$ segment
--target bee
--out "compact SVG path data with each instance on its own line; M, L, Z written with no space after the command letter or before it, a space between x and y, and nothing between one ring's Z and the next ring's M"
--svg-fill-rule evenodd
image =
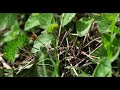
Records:
M27 32L28 37L32 40L34 40L32 41L36 40L37 36L34 32Z

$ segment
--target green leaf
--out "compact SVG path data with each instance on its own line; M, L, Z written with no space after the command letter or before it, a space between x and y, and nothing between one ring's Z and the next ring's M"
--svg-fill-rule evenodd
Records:
M111 64L110 59L109 61L107 57L103 57L102 60L101 58L99 63L95 69L93 75L95 77L109 77L107 76L111 77L112 72L111 67L112 69Z
M76 13L63 13L61 16L60 20L62 23L61 27L62 26L63 27L69 23L73 18L74 16L75 18Z
M6 43L6 46L4 48L4 57L7 61L12 62L16 61L15 60L15 54L18 53L19 49L22 48L27 38L25 34L20 34L17 38Z
M46 46L47 47L47 45L49 45L49 44L53 44L53 42L55 42L55 36L53 34L50 34L50 33L44 32L40 35L37 37L37 39L34 41L34 45L33 44L32 53L35 53L40 50L40 47L45 47ZM43 44L45 44L43 45ZM44 45L46 45L44 46Z
M117 60L118 57L120 52L120 46L119 48L118 46L117 51L113 57L112 57L110 61L112 62L116 60Z
M107 52L103 46L103 45L97 49L94 53L92 53L93 56L100 57L101 58L107 56Z
M80 37L85 36L88 32L90 28L92 23L94 20L95 19L91 19L84 17L83 18L76 22L76 27L77 33Z
M11 27L11 30L5 33L4 36L3 42L7 42L12 40L16 38L20 32L20 30L18 22L16 20L15 25L14 23Z
M111 23L114 18L115 16L116 18L117 13L102 13L101 15L106 22Z
M103 46L103 45L95 51L92 55L97 56L95 57L100 57L100 58L108 56L107 55L107 51ZM119 51L120 53L119 47L116 46L116 47L111 48L112 54L113 56L110 61L112 62L116 60L117 58L118 60Z
M110 46L110 34L102 34L102 40L104 48L107 50L108 46Z
M0 13L0 31L6 29L4 28L9 27L14 24L14 23L16 19L16 14L12 13Z
M118 40L115 36L113 42L110 42L110 34L102 34L102 40L104 49L108 52L106 53L108 53L112 55L118 54L117 55L119 54L119 52L118 49L119 51L118 47L120 46L119 39ZM109 49L108 51L108 47L109 45ZM118 57L116 55L116 58L114 60ZM113 55L112 57L113 60ZM104 52L105 52L105 51L104 50ZM101 53L102 53L102 52L101 51ZM116 52L117 52L117 53L116 54ZM106 55L106 54L105 53L105 55Z
M47 30L50 25L56 23L55 20L54 15L51 13L40 13L39 17L38 21L39 19L40 24L40 28Z
M116 33L120 35L120 27L116 28L115 29Z
M33 13L28 19L25 24L25 31L28 31L34 27L41 25L40 24L39 19L39 15L35 15Z
M99 29L101 33L106 33L111 32L112 24L113 21L115 20L116 21L118 17L118 14L116 13L102 13L101 16L102 17L100 21L99 19L100 24L99 22ZM114 24L114 23L113 22L113 24Z
M51 33L52 29L55 29L53 28L57 27L57 25L55 21L54 17L52 13L32 13L32 15L30 16L25 24L25 31L27 31L37 26L38 26L43 29L48 30L48 33L50 31Z
M99 24L99 31L102 33L106 33L111 32L110 27L111 27L111 23L106 22L105 20L101 20Z
M44 46L37 54L38 60L37 58L38 62L37 61L36 66L38 70L38 75L41 76L47 77L48 76L52 76L53 66L48 54L47 50ZM48 57L48 61L47 59Z

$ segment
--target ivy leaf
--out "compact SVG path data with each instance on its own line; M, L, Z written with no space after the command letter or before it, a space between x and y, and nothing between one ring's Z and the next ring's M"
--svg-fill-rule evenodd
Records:
M6 27L9 27L15 23L16 18L16 14L12 13L1 13L0 16L0 31L4 30Z
M62 23L61 27L62 26L63 27L69 23L73 18L74 16L75 18L76 13L63 13L61 16L60 20Z
M114 17L116 17L117 13L102 13L101 15L106 22L111 23Z
M110 44L110 34L102 34L102 40L104 48L105 49L107 50L107 48Z
M95 52L92 53L93 56L100 57L101 58L107 56L107 52L105 48L103 46L102 44L102 46L98 48Z
M27 31L33 28L34 27L41 25L40 24L39 19L39 15L32 14L28 19L25 24L25 31Z
M119 15L116 13L102 13L101 16L101 20L98 21L100 21L99 25L99 29L101 33L106 33L111 32L112 24L112 23L115 19L116 22ZM114 28L116 29L115 26Z
M105 57L101 59L100 58L100 62L95 69L93 75L95 77L111 77L112 76L112 72L111 67L112 69L111 65L111 61L107 59L109 58Z
M38 62L36 64L36 68L38 72L39 77L40 76L49 77L47 76L52 76L53 65L52 64L50 58L48 59L49 56L46 48L45 47L41 48L41 49L37 54L38 59L37 60Z
M54 24L56 25L55 23L56 23L54 17L52 13L32 13L32 15L28 19L27 22L25 23L25 31L27 31L37 26L39 26L41 28L49 31L52 30L53 27L54 27ZM56 26L55 27L56 27ZM52 27L52 28L51 27ZM51 29L50 28L51 28Z
M55 36L52 34L51 33L43 32L41 35L38 36L38 38L34 41L34 45L33 45L32 52L35 53L40 50L40 47L44 47L47 46L48 44L53 44L53 42L55 42ZM43 44L45 44L43 45ZM44 46L44 45L46 45Z
M102 20L101 20L99 24L99 31L102 33L107 33L111 31L110 29L111 25L111 23L106 22L108 21Z
M111 59L110 61L112 62L116 60L116 58L117 60L120 52L120 48L118 46L116 53L114 52L115 54ZM115 50L114 51L117 49L115 47Z
M83 18L76 22L76 26L77 34L81 37L86 35L86 32L87 34L89 30L93 21L95 20L93 19L91 19L84 17Z
M19 35L20 31L19 25L17 21L16 20L15 25L14 23L11 27L11 30L5 33L4 36L3 42L7 42L10 41L14 39Z
M55 20L54 15L51 13L41 13L39 16L40 28L47 30L50 25L56 23Z

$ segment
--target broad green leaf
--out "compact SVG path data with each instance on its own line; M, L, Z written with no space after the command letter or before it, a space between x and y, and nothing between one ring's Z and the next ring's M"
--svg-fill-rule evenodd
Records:
M115 30L115 21L116 23L118 16L119 18L119 14L115 13L103 13L101 14L102 18L100 21L99 25L99 29L101 33L106 33L111 32L111 29L114 28ZM113 24L112 25L112 23L113 23Z
M108 46L110 46L110 34L102 34L102 40L104 48L107 50Z
M117 51L113 57L112 57L110 61L112 62L118 59L118 58L120 51L120 46L119 48L118 46Z
M56 23L55 20L54 15L51 13L40 13L39 18L40 19L38 19L40 24L40 28L47 30L48 29L48 25L49 26L52 24Z
M117 13L102 13L101 15L106 22L111 23L114 18L115 16L116 18Z
M120 35L120 27L116 27L118 28L115 28L116 33Z
M83 18L76 22L76 27L77 33L80 37L85 36L88 32L90 28L92 23L94 20L95 19L91 19L84 17Z
M40 47L45 47L46 46L47 47L47 45L49 45L49 44L53 44L54 41L55 41L55 36L53 34L49 34L49 33L44 32L42 34L38 36L38 38L34 41L34 44L32 49L32 53L35 53L40 50ZM45 44L43 45L43 44ZM44 46L44 45L46 45Z
M7 32L4 34L4 38L3 41L6 42L12 40L16 38L20 32L20 30L18 22L16 20L15 25L14 23L11 27L11 30Z
M19 36L15 39L8 42L6 44L4 48L4 57L7 61L12 62L16 61L15 60L15 54L18 53L19 49L22 48L25 42L27 37L26 36L25 34L19 34Z
M96 56L97 57L101 57L99 58L106 57L107 56L107 52L103 46L103 45L95 51L92 55ZM120 52L118 47L117 46L112 48L111 47L112 54L113 56L110 61L112 62L116 60L118 58L119 52Z
M117 35L114 36L113 34L113 40L111 44L112 45L115 47L120 46L120 42L119 44L120 41L120 37L119 39Z
M53 66L48 54L47 50L44 46L39 52L38 54L37 52L38 61L37 59L38 63L37 61L36 65L38 72L39 77L40 76L49 77L47 76L52 76ZM46 59L49 58L49 60ZM43 52L43 50L44 50L44 51Z
M120 42L119 44L120 40L120 35L118 34L116 34L116 38L114 39L113 44L117 46L120 46Z
M35 15L33 13L28 19L25 24L25 31L28 31L34 27L41 25L40 24L39 19L39 15Z
M107 77L110 76L108 77L112 76L109 74L112 73L111 67L112 69L111 64L110 59L109 61L107 57L103 57L105 58L100 59L100 61L96 68L95 69L93 75L95 77Z
M103 45L97 49L94 53L92 53L93 56L100 57L101 58L107 56L107 52L104 48Z
M57 59L54 65L53 63L54 69L52 73L52 77L59 77L59 67L60 61L58 60Z
M66 25L75 17L76 13L63 13L61 16L60 20L62 24L61 26L64 27Z
M45 59L44 61L45 58L44 54L42 53L39 59L39 61L42 60L44 62L40 63L43 64L37 68L41 67L42 68L41 71L38 71L39 75L45 76L46 78L47 74L47 73L45 65ZM47 53L47 52L46 51L46 53Z
M54 26L50 29L48 30L48 29L48 27L49 29L51 25L56 23L54 17L52 13L32 13L32 14L28 19L25 25L25 30L27 31L37 26L38 26L43 29L50 31L49 30L52 30L52 29Z
M118 49L119 51L118 46L120 46L119 39L118 39L115 37L113 41L114 42L110 42L110 34L103 34L102 36L102 40L104 48L109 54L114 55L115 55L114 59L115 57L114 61L117 57L115 54L117 54L118 56L119 52ZM109 47L109 48L108 49L108 47ZM101 53L102 53L102 52L101 51ZM118 53L116 53L116 52L117 52ZM112 58L113 60L113 57Z
M0 13L0 31L6 29L4 28L9 27L14 24L14 23L16 19L16 14L14 13Z
M99 24L99 31L102 33L106 33L111 32L110 27L111 27L111 23L106 22L105 20L101 20Z

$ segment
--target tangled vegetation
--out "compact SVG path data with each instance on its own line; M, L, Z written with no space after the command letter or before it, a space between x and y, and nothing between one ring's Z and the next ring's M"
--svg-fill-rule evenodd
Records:
M0 13L0 77L120 77L120 59L119 55L120 51L120 18L119 20L120 14L118 13Z

